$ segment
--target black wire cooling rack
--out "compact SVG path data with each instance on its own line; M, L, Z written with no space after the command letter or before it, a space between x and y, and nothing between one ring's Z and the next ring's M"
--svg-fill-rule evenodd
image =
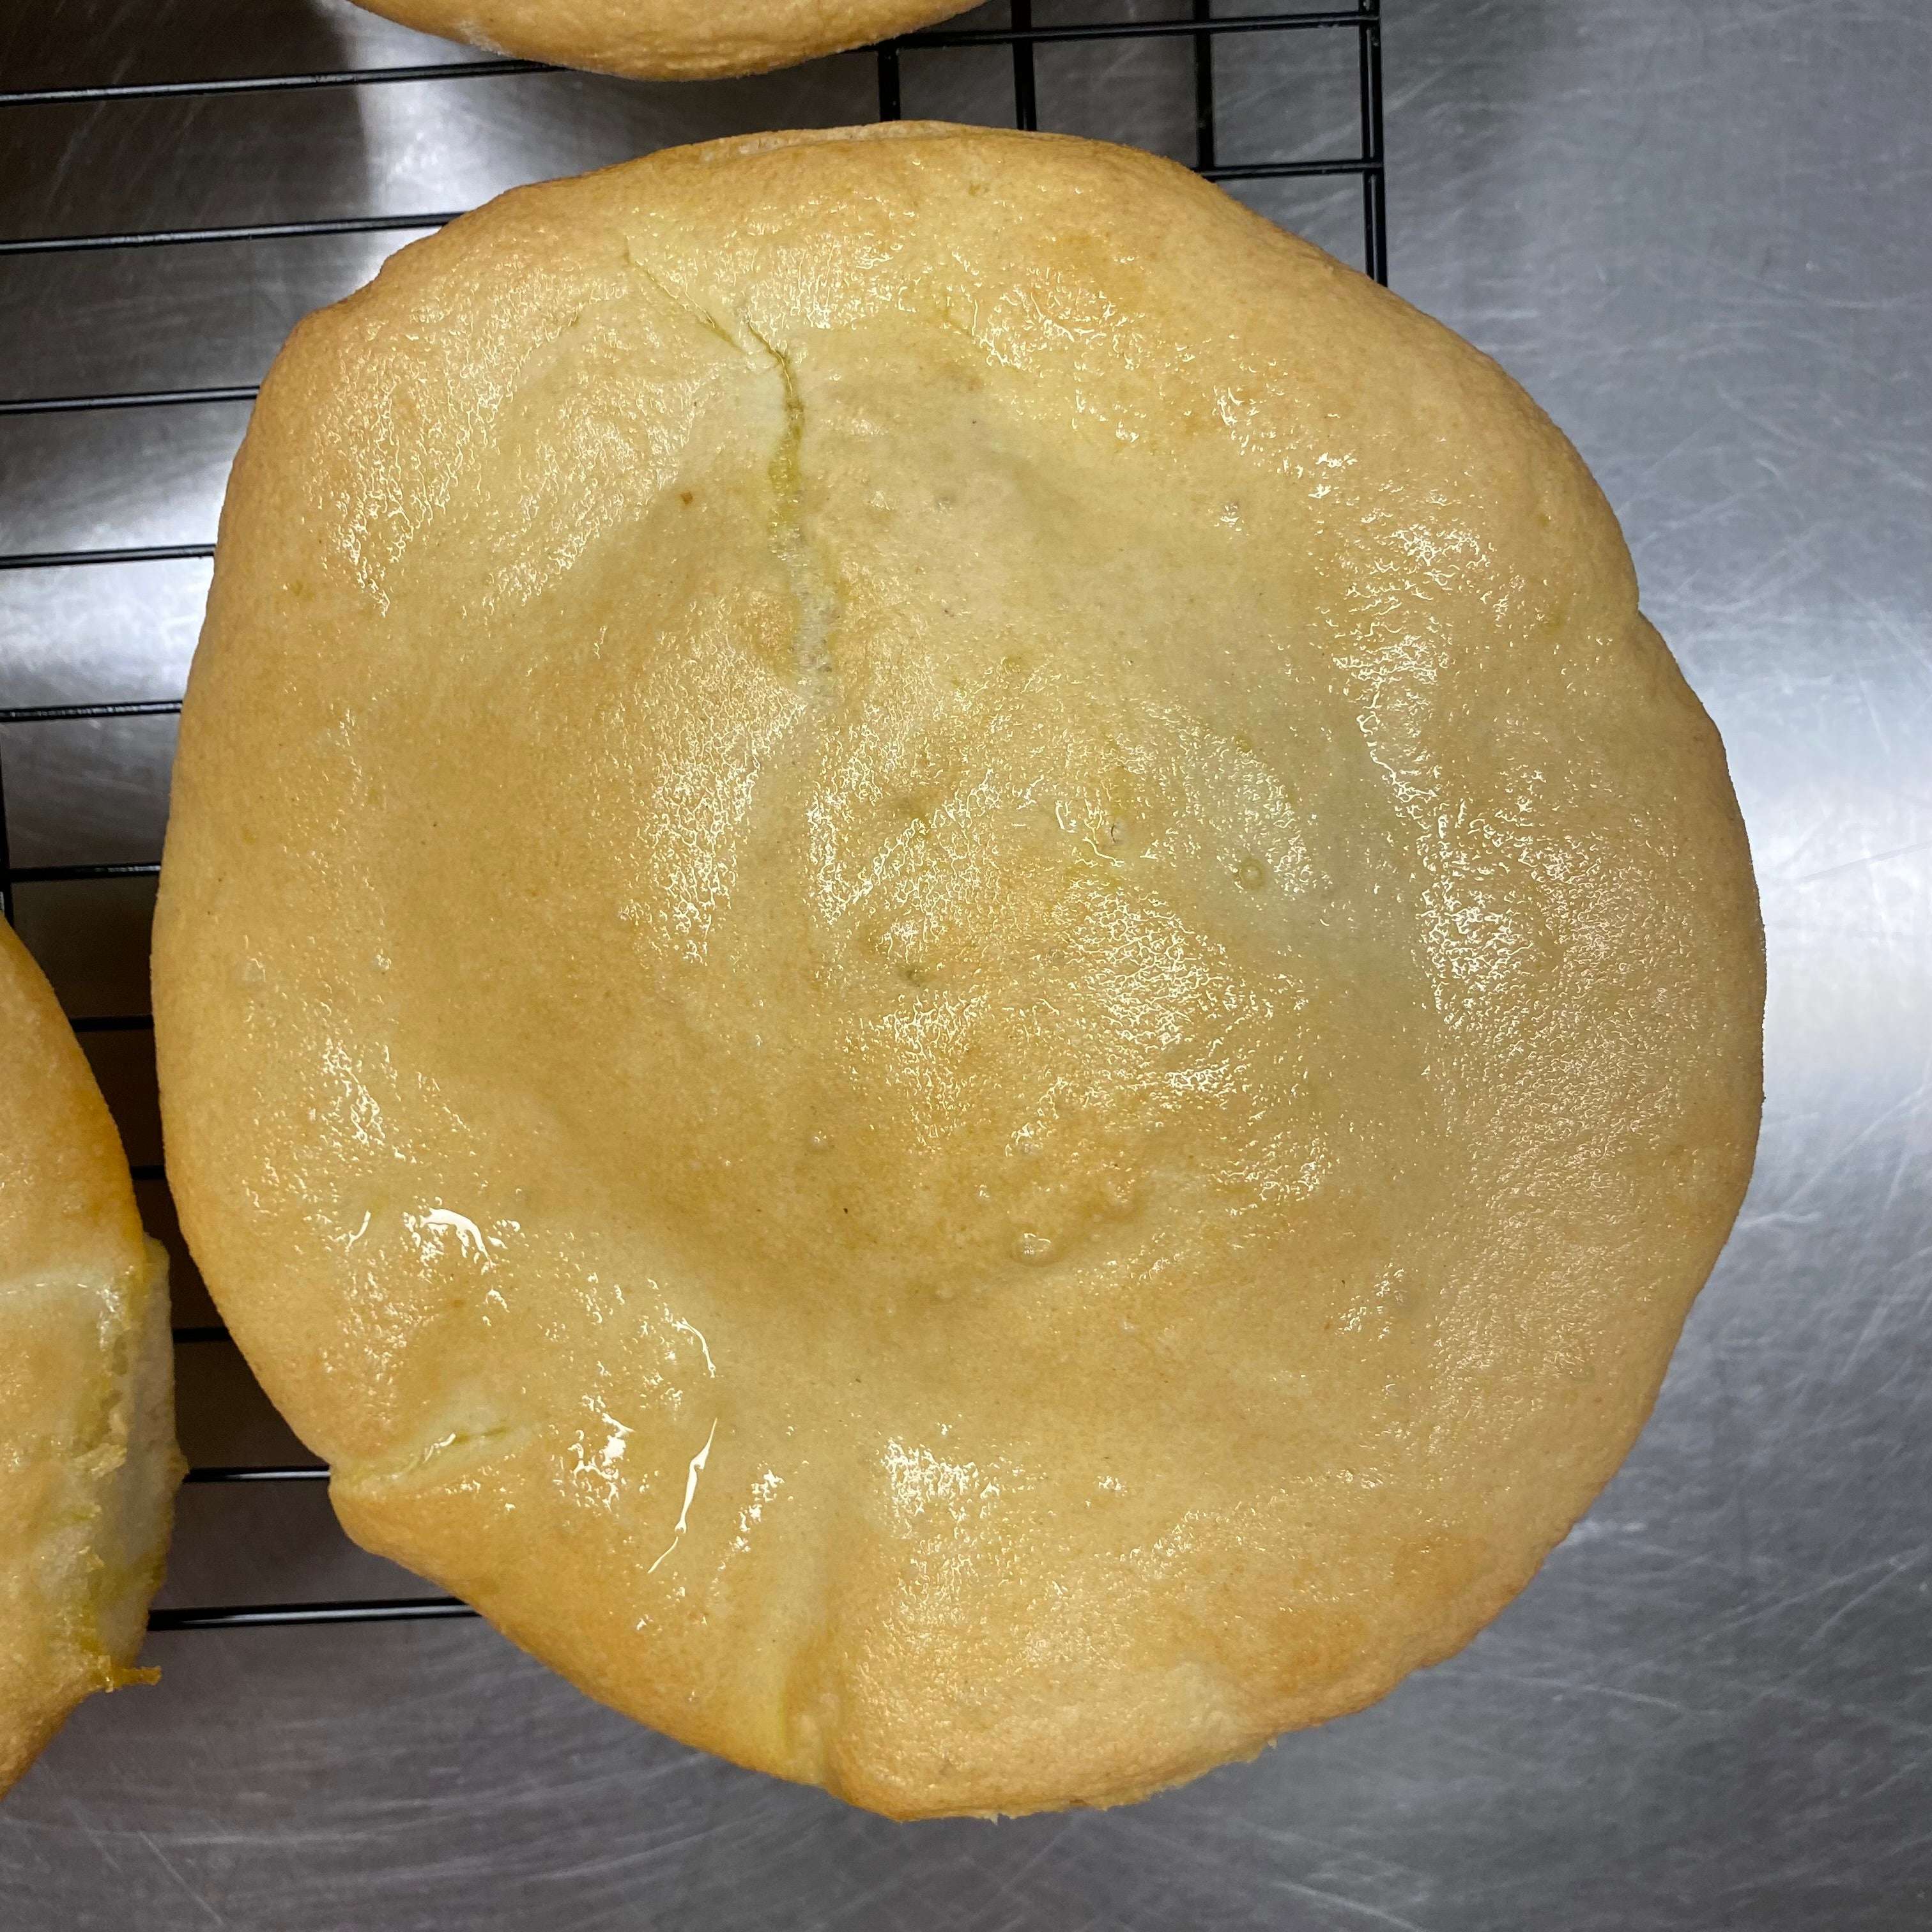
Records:
M940 29L904 36L875 48L879 120L901 118L901 56L905 52L1002 48L1011 50L1014 126L1030 130L1039 124L1035 50L1046 44L1175 38L1191 42L1195 171L1218 183L1355 175L1362 182L1364 266L1376 280L1387 283L1380 0L1360 0L1348 8L1214 14L1214 0L1192 0L1186 16L1036 26L1031 0L1011 0L1008 26ZM1242 35L1342 32L1354 36L1359 97L1359 153L1342 156L1226 165L1217 158L1215 74L1216 45ZM509 59L463 61L169 82L0 90L0 110L375 86L552 73L544 64ZM0 239L0 257L158 249L367 233L428 232L455 218L460 209L398 214L356 214L320 220ZM446 1596L156 1610L149 1627L156 1631L473 1616L467 1604ZM0 418L248 402L257 392L253 385L141 390L0 399ZM6 732L0 730L0 914L14 922L16 886L155 877L158 862L75 863L14 867L10 860L4 767ZM212 542L0 554L0 571L38 571L212 558ZM176 698L0 707L0 728L175 714L182 701ZM189 1484L284 1484L326 1480L325 1466L196 1466L187 1475ZM94 1034L151 1030L148 1014L74 1016L76 1031ZM178 1346L226 1344L224 1328L176 1327ZM136 1166L136 1180L163 1180L159 1166Z

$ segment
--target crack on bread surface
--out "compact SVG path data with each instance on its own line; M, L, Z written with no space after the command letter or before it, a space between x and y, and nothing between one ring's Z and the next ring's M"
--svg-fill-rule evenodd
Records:
M806 430L806 409L795 359L747 321L744 327L775 369L782 386L784 416L784 430L768 468L774 504L774 545L790 579L796 616L794 651L799 676L809 689L822 699L832 693L835 676L832 645L842 618L841 603L834 574L829 571L808 526L805 509L804 445Z

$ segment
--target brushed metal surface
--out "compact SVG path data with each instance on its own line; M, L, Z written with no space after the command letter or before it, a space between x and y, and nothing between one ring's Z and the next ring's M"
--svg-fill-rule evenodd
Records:
M1760 866L1771 954L1767 1111L1758 1174L1736 1238L1692 1318L1654 1418L1626 1468L1523 1597L1466 1652L1366 1712L1125 1812L899 1828L670 1744L595 1707L476 1624L166 1635L150 1642L162 1686L89 1702L0 1812L0 1922L13 1932L222 1926L297 1932L672 1927L1171 1932L1919 1928L1932 1922L1932 675L1926 582L1932 335L1926 225L1932 20L1920 0L1389 0L1388 43L1394 285L1500 358L1576 440L1625 522L1652 614L1724 731ZM463 207L503 187L712 133L869 116L872 65L850 58L761 80L682 89L547 75L272 97L0 110L0 236L82 232ZM356 286L402 236L368 236L0 260L0 394L252 382L299 314ZM0 550L205 540L244 406L0 419ZM331 0L44 0L0 16L0 88L450 58L452 54ZM0 705L178 693L197 624L205 564L0 573ZM146 858L158 850L172 721L0 728L16 864ZM314 1485L186 1493L168 1602L400 1594L422 1586L344 1544ZM1338 39L1246 40L1220 58L1223 159L1306 154L1350 139L1353 78ZM22 887L20 922L75 1012L142 1010L147 884ZM1192 106L1184 52L1172 44L1042 53L1042 124L1186 153ZM198 1462L301 1459L231 1353L182 1350L183 1435ZM907 57L907 112L1000 122L1010 114L1010 64L995 53ZM148 1047L138 1035L92 1042L138 1162L158 1158ZM1353 182L1268 188L1255 204L1352 257L1360 248ZM1038 1L1041 20L1122 11L1119 0ZM207 1317L184 1268L179 1318Z

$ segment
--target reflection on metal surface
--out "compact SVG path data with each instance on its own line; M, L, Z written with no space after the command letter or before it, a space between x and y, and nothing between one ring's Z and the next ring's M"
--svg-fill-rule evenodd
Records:
M1468 1651L1368 1712L1126 1813L899 1830L667 1744L580 1699L442 1600L343 1543L316 1479L202 1484L187 1493L169 1596L152 1651L163 1686L86 1706L0 1814L0 1918L22 1932L124 1922L132 1894L143 1927L609 1926L1248 1928L1895 1928L1931 1918L1932 1680L1922 1668L1932 1595L1932 828L1925 775L1932 681L1927 630L1927 94L1932 25L1916 0L1798 10L1774 1L1392 0L1388 22L1395 286L1499 357L1577 441L1627 526L1649 610L1724 732L1760 866L1772 963L1766 1130L1753 1195L1631 1462L1525 1596ZM82 90L0 112L0 231L14 238L308 224L302 235L182 249L16 254L0 273L4 399L96 400L0 419L0 553L165 551L153 561L0 572L0 740L23 928L75 1012L128 1019L143 1012L147 880L79 874L152 862L220 493L254 382L298 315L358 284L403 236L316 230L372 211L444 210L676 140L868 118L882 106L879 69L861 56L722 86L644 87L515 67L389 85L104 98L200 77L460 64L460 57L333 0L100 0L0 25L0 90ZM1030 70L1042 126L1124 138L1245 174L1345 152L1354 136L1352 34L1246 37L1211 68L1215 146L1203 152L1190 38L1064 46L1053 34L1102 16L1173 20L1182 0L1034 0ZM180 1351L185 1442L209 1472L304 1461L230 1347ZM1012 54L908 46L892 69L892 111L1000 122L1013 117ZM1359 257L1363 196L1354 179L1250 183L1243 195L1339 253ZM88 1036L142 1174L159 1174L146 1034ZM272 1629L289 1599L336 1600L335 1621L399 1628ZM220 1334L184 1269L182 1332ZM166 1233L165 1191L146 1179L143 1211ZM63 722L23 727L13 711L57 703ZM1006 25L998 5L958 23L968 34Z

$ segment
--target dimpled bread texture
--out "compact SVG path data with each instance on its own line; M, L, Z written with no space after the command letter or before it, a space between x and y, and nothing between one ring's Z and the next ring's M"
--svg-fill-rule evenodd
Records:
M977 0L358 0L369 10L410 27L498 52L634 77L671 79L711 77L765 72L831 52L857 47L958 14Z
M154 1677L136 1668L149 1601L162 1576L181 1463L173 1441L172 1359L165 1252L143 1238L121 1144L84 1057L44 980L10 928L0 922L0 1793L12 1785L86 1694Z
M1744 1188L1759 1108L1761 941L1745 844L1718 737L1638 608L1617 526L1575 453L1494 364L1396 298L1166 162L1076 140L916 126L713 144L510 195L392 259L370 288L302 325L271 374L236 466L183 724L158 928L159 1047L170 1167L193 1247L250 1361L318 1454L352 1534L447 1586L592 1694L690 1743L902 1816L1119 1802L1365 1703L1462 1644L1526 1582L1628 1450Z

